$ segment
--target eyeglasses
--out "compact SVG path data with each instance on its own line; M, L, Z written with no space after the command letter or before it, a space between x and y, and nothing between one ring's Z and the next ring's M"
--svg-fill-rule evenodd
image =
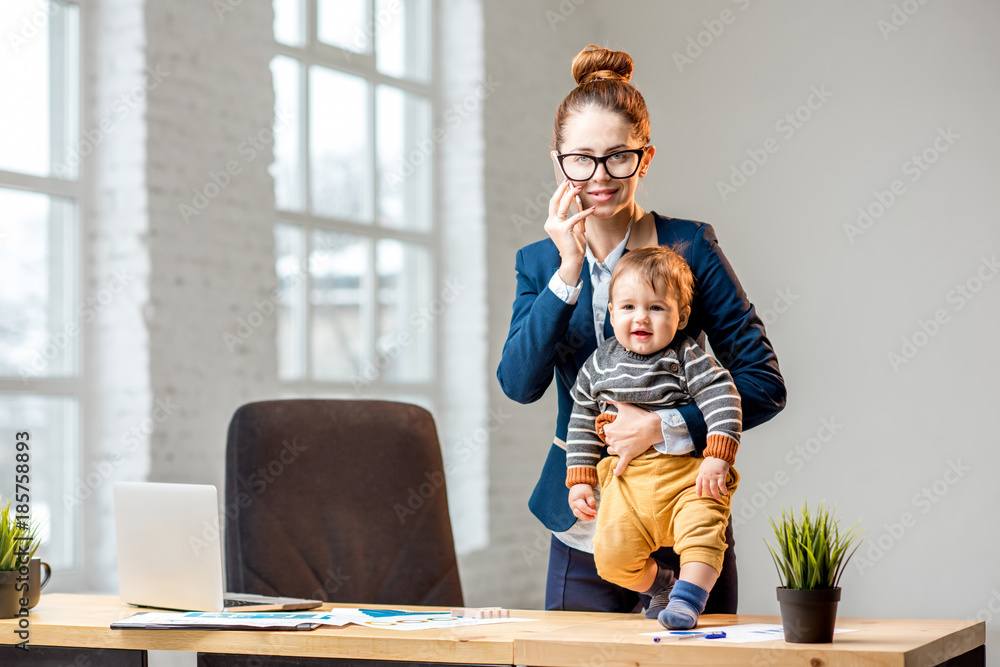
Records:
M637 172L645 147L638 149L624 150L600 157L591 155L571 153L557 155L560 166L566 178L572 181L586 181L593 177L599 164L603 164L608 175L615 179L624 179L629 178Z

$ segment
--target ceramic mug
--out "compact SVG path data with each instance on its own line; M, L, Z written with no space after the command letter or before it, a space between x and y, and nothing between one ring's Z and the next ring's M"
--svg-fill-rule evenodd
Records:
M37 558L32 558L28 566L28 574L26 578L18 571L0 571L0 618L14 618L20 614L22 607L22 598L26 598L27 603L26 608L31 609L38 603L41 590L51 578L51 567ZM45 578L41 579L41 572L44 568Z

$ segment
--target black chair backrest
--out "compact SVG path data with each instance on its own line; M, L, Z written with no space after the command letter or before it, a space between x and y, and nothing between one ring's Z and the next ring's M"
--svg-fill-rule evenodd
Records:
M266 400L245 405L235 412L227 432L225 534L228 591L313 598L338 602L462 606L463 600L450 521L440 447L432 415L419 406L380 400Z

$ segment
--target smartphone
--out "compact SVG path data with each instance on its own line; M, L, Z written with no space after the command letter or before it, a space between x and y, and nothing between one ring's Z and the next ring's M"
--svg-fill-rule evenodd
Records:
M554 173L557 181L560 185L567 180L558 163L553 152ZM583 210L582 202L579 195L575 195L575 200L577 207L576 212L568 212L569 215L575 215Z

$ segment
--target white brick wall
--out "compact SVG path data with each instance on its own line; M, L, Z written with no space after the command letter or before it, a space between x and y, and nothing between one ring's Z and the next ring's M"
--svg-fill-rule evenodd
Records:
M273 226L275 221L273 181L267 170L273 159L270 135L274 103L269 66L273 53L272 10L269 2L209 3L198 0L146 0L147 64L169 70L170 77L148 96L148 164L151 278L148 323L151 349L150 370L153 392L156 397L172 397L181 407L155 432L150 480L216 484L222 491L226 429L234 410L244 402L277 396L275 331L276 319L269 297L275 290ZM237 335L240 318L255 326L251 335L231 350L223 335ZM219 10L230 4L233 11Z
M456 281L462 294L442 314L438 326L439 374L444 380L435 418L445 458L450 511L463 576L465 572L465 554L488 546L490 520L487 501L489 492L488 461L492 425L488 417L487 350L488 304L484 298L487 273L483 165L483 110L491 95L482 57L482 12L477 3L460 0L441 0L437 9L442 22L441 39L437 43L438 112L432 124L446 132L437 147L439 177L436 198L440 239L440 279Z
M267 170L273 158L267 136L256 156L240 149L243 141L270 131L274 112L270 75L272 10L269 2L245 2L219 17L212 3L195 0L104 0L84 8L89 34L87 107L94 120L114 113L114 103L139 84L142 98L103 141L99 151L85 164L96 184L88 209L89 220L97 221L87 239L88 288L98 291L117 269L135 278L100 316L87 337L89 399L84 411L89 458L83 462L84 472L123 448L121 435L138 426L145 434L116 467L112 478L211 483L222 489L226 428L233 411L244 402L277 396L275 318L265 316L246 340L231 351L222 336L236 332L239 318L257 322L253 314L275 289L273 233L274 215L273 182ZM110 483L105 483L86 503L87 590L116 590ZM195 188L210 198L203 210L185 220L180 204L195 205ZM153 664L194 664L191 654L161 654L152 658ZM235 163L238 175L219 176Z
M88 398L83 411L88 447L82 474L112 462L114 470L110 478L212 483L222 488L226 425L240 403L277 396L274 316L265 316L247 339L231 350L222 336L236 333L239 318L257 322L254 310L268 310L267 299L275 288L273 234L274 212L273 183L267 169L273 157L267 135L256 156L240 149L243 141L270 132L274 111L270 75L272 9L269 2L243 3L220 17L211 3L158 0L103 0L83 8L88 34L86 115L81 126L87 131L109 117L114 123L84 165L93 187L85 205L91 229L85 239L88 292L96 294L120 271L128 277L127 287L103 310L86 335ZM84 547L88 565L85 588L115 591L116 585L110 483L103 483L84 504L86 524ZM195 189L207 195L207 205L186 221L180 205L194 206ZM137 428L137 440L122 439Z
M84 330L84 370L87 392L80 411L86 447L75 492L82 489L84 523L82 550L88 568L74 584L87 589L114 590L115 582L111 480L143 478L149 471L149 438L142 431L154 400L149 369L149 336L143 313L149 302L148 283L151 269L147 247L149 229L146 183L144 56L145 35L142 3L136 0L105 0L81 11L87 35L107 35L106 39L84 41L92 47L86 54L83 76L88 97L83 101L81 132L94 138L94 151L82 159L81 171L90 186L83 201L85 297L96 298L111 285L115 274L125 275L124 286ZM88 475L111 469L111 474L98 476L105 481L95 485L87 484ZM133 428L141 434L124 440Z

